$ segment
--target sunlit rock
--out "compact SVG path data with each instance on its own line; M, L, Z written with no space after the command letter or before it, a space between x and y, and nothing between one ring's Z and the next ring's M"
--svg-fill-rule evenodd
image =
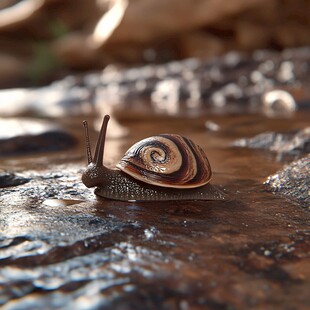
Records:
M67 149L75 145L76 139L70 134L53 123L40 120L16 118L7 118L5 119L0 119L0 156L17 155L28 154L40 152L44 152L57 151Z

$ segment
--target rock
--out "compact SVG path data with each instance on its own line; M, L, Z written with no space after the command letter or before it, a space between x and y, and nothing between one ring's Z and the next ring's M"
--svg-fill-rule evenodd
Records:
M7 3L1 11L0 20L0 32L5 34L10 33L16 35L15 31L22 32L26 35L26 40L32 37L39 38L54 38L62 34L62 31L78 27L84 23L90 22L94 19L99 16L100 12L95 4L95 1L83 0L69 0L64 3L60 0L22 0L18 2L14 1L6 1ZM56 12L61 13L61 19L51 18L51 12ZM74 14L72 7L73 3L78 13ZM41 23L49 17L50 23ZM35 27L39 25L42 27Z
M15 27L20 24L32 18L35 13L41 8L44 3L44 0L24 0L17 4L13 3L3 10L0 11L0 29L5 29L9 27Z
M251 57L238 53L231 53L211 61L203 61L197 58L171 62L165 64L143 66L126 70L108 70L102 74L101 85L98 89L96 101L99 108L104 109L103 102L114 103L113 108L118 117L139 117L151 115L177 115L192 116L207 113L208 109L222 112L235 109L238 111L247 110L262 112L271 117L291 113L301 108L304 100L310 96L307 86L309 79L307 48L291 51L287 50L282 53L277 53L266 51L258 51ZM126 110L125 116L123 110L130 105L130 111ZM153 103L148 106L149 99ZM274 96L281 93L282 97ZM265 96L268 100L267 108Z
M282 133L268 132L260 134L252 138L244 139L246 138L240 139L234 142L233 145L239 147L244 147L262 149L268 149L268 150L283 154L305 154L310 152L310 127L308 127L293 133Z
M194 6L191 0L178 1L150 0L145 1L123 0L108 0L104 1L86 0L35 0L11 1L1 2L0 23L0 48L2 55L0 61L5 66L0 66L0 87L9 87L21 85L45 84L68 72L101 69L110 64L135 65L143 63L165 62L177 59L193 57L212 58L231 51L252 52L258 49L283 49L289 47L309 46L310 42L309 28L309 20L304 13L310 11L309 2L301 0L291 1L269 0L236 0L232 1L196 0ZM2 59L9 59L12 66L7 65Z
M292 113L293 112L297 109L297 105L295 100L293 96L287 92L282 90L274 90L266 92L262 97L263 107L263 108L266 113L267 114L271 116L282 115L287 115Z
M77 78L69 76L59 82L55 82L48 86L34 89L5 89L0 91L0 116L21 116L25 115L51 117L59 117L91 114L94 109L91 98L92 96L92 89L87 89L78 85L79 82Z
M96 51L89 43L89 35L84 33L73 33L59 38L52 43L51 49L57 58L60 59L70 67L76 70L84 70L97 69L103 66L99 63Z
M72 135L50 123L36 120L24 119L1 119L0 124L1 127L0 132L0 156L19 155L40 152L47 152L63 150L71 147L76 144L76 140Z
M272 42L280 47L303 45L309 45L309 22L305 20L303 25L296 20L304 19L304 15L300 9L303 5L305 10L309 10L309 5L301 1L283 3L279 0L269 1L249 1L237 0L228 2L222 1L202 0L196 1L194 6L190 0L183 1L181 6L177 0L163 1L150 0L142 2L138 1L122 0L117 1L113 0L111 9L104 14L94 30L93 37L95 43L104 53L113 59L131 62L143 61L143 52L153 47L155 58L164 57L163 46L165 44L165 53L171 54L173 58L198 56L203 58L217 56L232 50L251 51L269 46ZM128 46L137 51L128 53Z
M288 304L291 309L303 309L309 299L309 212L279 195L271 195L258 180L262 172L275 171L279 164L261 159L260 165L253 163L253 152L237 152L229 147L226 142L235 132L229 132L225 139L221 127L226 121L243 126L245 134L256 116L243 114L214 119L221 125L219 133L206 132L203 126L203 118L190 120L178 119L155 122L144 120L130 123L130 138L109 141L105 150L104 161L111 167L122 155L125 150L142 136L149 136L159 129L163 132L172 132L176 129L188 134L200 145L208 149L208 156L214 168L213 184L218 184L231 199L226 201L123 202L96 198L92 190L85 187L81 181L81 173L86 166L84 146L73 151L49 156L1 159L1 164L17 175L22 170L22 176L32 180L28 183L0 190L0 283L1 287L0 308L6 310L61 309L193 309L286 309ZM261 126L275 125L265 118L261 118ZM292 117L290 126L298 124L299 118Z
M26 178L22 176L17 175L14 173L9 172L0 170L0 188L11 187L12 187L27 183L28 182L32 179L29 178Z
M192 57L196 57L202 59L211 59L220 55L222 55L229 50L229 43L214 35L204 31L193 31L188 33L184 34L179 38L178 47L180 50L179 54L183 58Z
M17 68L9 67L4 62L4 66L0 66L0 87L9 87L21 85L30 85L46 83L54 79L59 74L63 75L64 69L61 65L69 61L67 65L77 69L85 68L85 52L83 48L87 45L87 41L82 41L75 53L76 57L69 59L67 49L59 42L68 35L68 40L65 42L77 42L71 38L76 30L81 37L88 36L91 30L85 30L93 25L103 11L97 7L94 0L70 0L65 2L57 0L24 0L20 1L5 1L3 8L0 12L0 49L5 58L11 58L11 64L23 64ZM76 13L73 12L72 6L75 7ZM96 65L100 63L97 56ZM88 68L91 69L91 63L88 63ZM78 58L77 63L73 60Z
M7 54L3 52L0 52L0 84L4 87L13 83L16 79L16 77L18 77L22 76L26 68L26 64L24 60L20 59L19 57L15 57L11 55Z
M51 117L60 117L78 115L95 115L99 110L101 114L114 113L120 118L135 118L148 117L156 115L172 115L197 116L212 110L223 112L234 110L241 111L262 112L271 117L294 112L309 105L310 92L308 87L310 74L309 59L309 48L287 49L280 53L268 51L258 51L250 57L240 53L229 53L212 61L205 61L195 58L170 62L163 64L140 66L127 69L123 69L110 66L106 70L78 76L68 76L45 87L29 89L8 89L0 91L0 115L5 116L27 115Z
M310 190L309 192L310 184L310 154L298 160L293 162L279 171L275 175L269 176L264 184L268 186L272 192L278 193L284 196L297 201L305 208L309 208L310 202Z
M247 1L243 0L239 0L228 3L224 1L210 1L202 0L196 1L195 5L189 0L184 1L179 6L179 1L175 0L165 1L148 1L142 2L121 0L119 1L112 1L116 4L101 18L94 32L94 39L97 44L110 44L121 43L126 41L135 42L141 44L150 42L159 38L163 38L182 33L187 32L193 29L207 26L219 20L222 20L243 12L259 5L262 5L262 1L256 0ZM110 20L114 20L112 25Z
M125 203L108 200L94 200L90 190L81 185L79 178L80 165L49 165L48 169L32 175L32 182L20 186L14 190L4 189L0 193L0 218L1 222L0 239L0 274L2 287L0 303L4 309L144 309L146 305L151 309L204 309L208 308L241 309L255 306L263 309L283 307L287 304L299 309L308 301L309 282L306 276L309 238L305 213L289 204L285 207L267 199L265 190L255 193L255 204L253 208L253 193L242 186L239 201L219 202ZM300 271L296 274L292 265L298 261ZM293 298L298 291L298 299Z
M227 19L257 6L262 5L262 1L254 0L250 1L238 0L228 3L224 1L214 1L198 0L193 6L190 0L183 1L181 6L177 0L163 1L147 1L143 2L118 0L120 1L112 1L114 5L101 19L98 23L93 34L93 39L97 47L101 48L104 53L113 57L113 51L117 51L114 56L124 61L133 62L137 62L143 60L143 51L152 45L156 48L156 42L165 41L169 38L173 38L175 43L170 46L170 52L173 58L177 58L177 53L172 49L179 44L179 52L183 57L204 56L202 57L218 55L224 51L221 43L211 44L215 50L211 53L207 48L203 54L203 47L197 45L197 39L202 37L199 35L201 27L205 29L219 21ZM141 52L135 52L136 59L132 58L133 53L126 57L128 45ZM182 38L185 33L185 37L190 31L193 38ZM208 46L208 36L204 40ZM218 42L215 37L213 41ZM124 50L122 54L119 53Z

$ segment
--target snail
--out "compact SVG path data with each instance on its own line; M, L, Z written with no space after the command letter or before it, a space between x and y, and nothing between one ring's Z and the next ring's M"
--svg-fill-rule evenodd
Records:
M103 165L103 156L108 122L110 117L107 114L104 118L95 150L94 159L92 156L89 139L88 126L86 121L83 122L85 131L86 147L88 166L82 176L82 181L86 187L96 187L95 194L102 197L115 200L130 201L151 201L186 200L225 200L224 194L209 184L212 174L209 162L202 148L189 139L179 135L173 134L166 134L155 136L141 140L131 147L117 165L115 169L109 169Z

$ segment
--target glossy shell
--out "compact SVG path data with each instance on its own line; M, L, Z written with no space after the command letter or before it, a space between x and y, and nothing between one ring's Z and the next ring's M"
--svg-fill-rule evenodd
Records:
M117 165L120 170L136 179L149 184L158 186L176 188L194 188L202 186L206 184L210 181L212 174L209 162L202 148L189 139L179 135L171 134L164 134L144 139L132 146Z

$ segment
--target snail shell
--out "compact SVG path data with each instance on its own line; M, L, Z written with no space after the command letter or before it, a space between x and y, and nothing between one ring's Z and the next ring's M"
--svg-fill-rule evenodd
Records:
M212 174L209 162L202 148L189 139L179 135L173 134L163 134L142 140L130 147L116 167L137 180L153 185L164 187L177 188L194 188L202 186L206 184L210 181Z

